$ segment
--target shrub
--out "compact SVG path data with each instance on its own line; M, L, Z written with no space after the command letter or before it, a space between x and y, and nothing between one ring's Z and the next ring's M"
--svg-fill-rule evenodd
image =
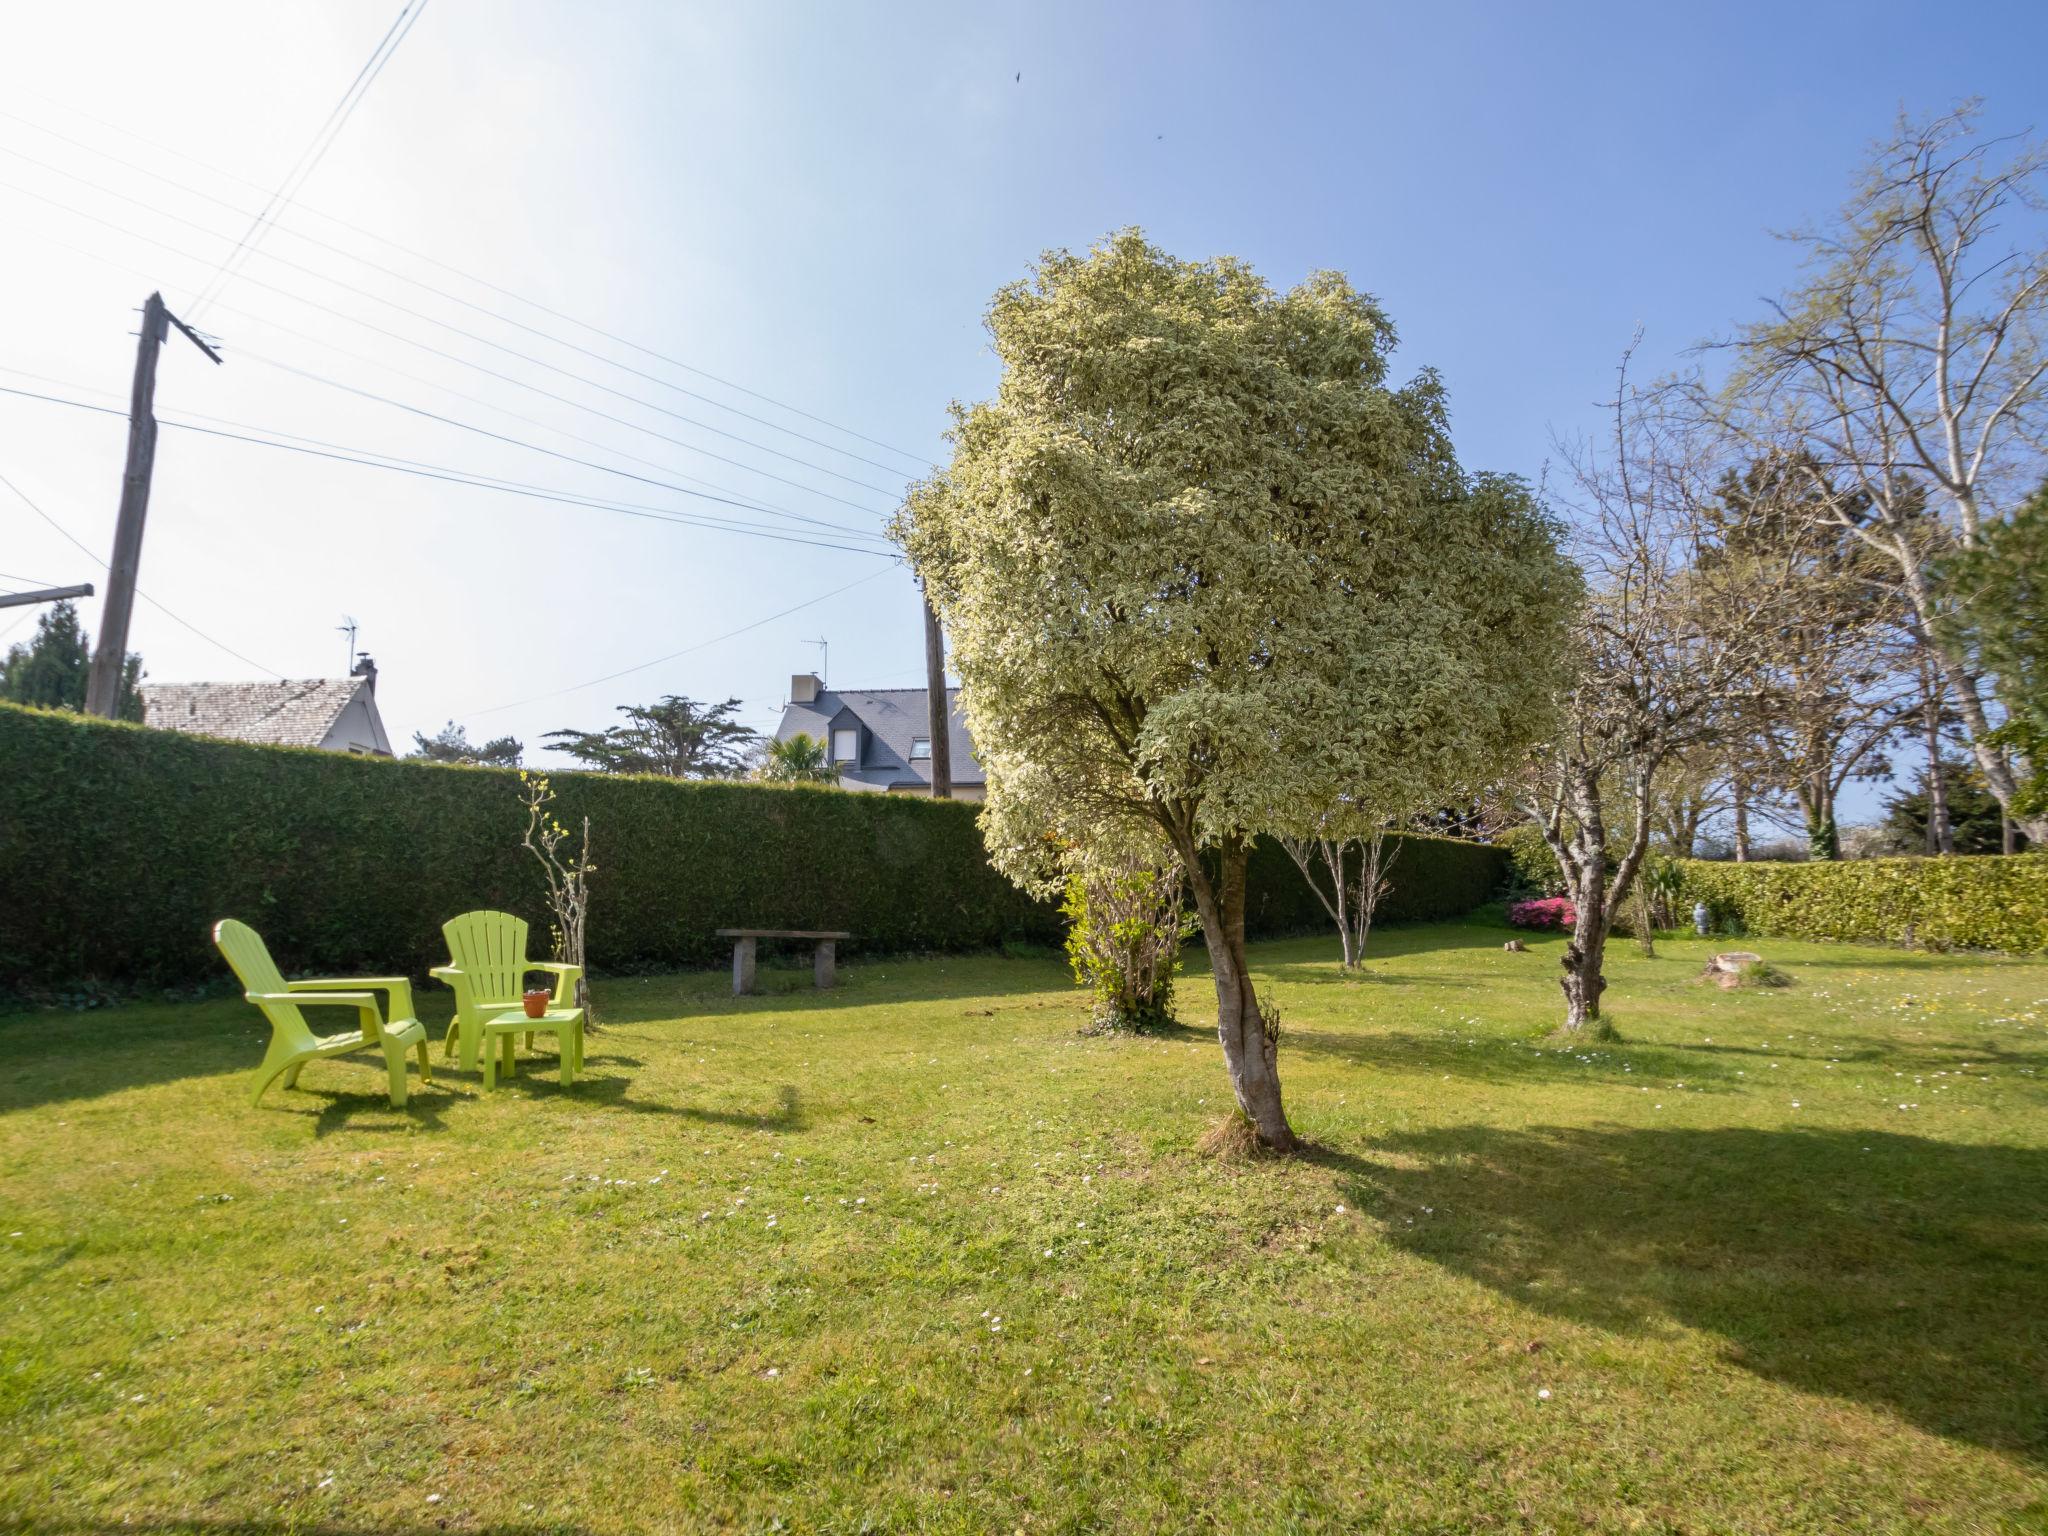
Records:
M1140 1031L1171 1026L1173 982L1183 944L1197 924L1185 909L1183 881L1178 871L1139 867L1091 870L1075 874L1069 881L1063 911L1071 923L1065 949L1077 981L1093 991L1095 1027L1108 1032Z
M1717 925L1757 935L1896 943L1938 949L1977 949L2027 953L2048 952L2048 853L1933 858L1885 858L1797 864L1729 864L1685 861L1682 867L1686 901L1705 899Z
M1576 924L1576 912L1573 903L1567 898L1559 896L1532 899L1511 903L1507 909L1507 919L1511 925L1536 930L1569 930Z
M1506 829L1495 838L1495 844L1505 855L1507 870L1506 893L1510 899L1563 895L1566 887L1562 869L1556 856L1545 840L1541 828L1534 823L1524 822Z

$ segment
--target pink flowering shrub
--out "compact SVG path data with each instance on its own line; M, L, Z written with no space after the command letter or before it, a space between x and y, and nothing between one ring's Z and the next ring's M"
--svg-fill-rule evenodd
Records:
M1570 930L1576 923L1576 912L1573 903L1567 897L1557 896L1521 901L1510 904L1505 915L1512 926L1542 930Z

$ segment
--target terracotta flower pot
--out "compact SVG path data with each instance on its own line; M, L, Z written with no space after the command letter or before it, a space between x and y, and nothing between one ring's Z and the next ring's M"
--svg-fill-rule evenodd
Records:
M523 1005L526 1016L535 1019L541 1018L547 1011L551 998L551 993L546 990L528 990L523 995Z

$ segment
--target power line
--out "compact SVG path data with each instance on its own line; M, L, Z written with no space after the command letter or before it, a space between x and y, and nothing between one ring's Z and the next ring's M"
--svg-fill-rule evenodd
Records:
M788 520L841 530L860 537L881 537L864 530L797 513L719 483L691 475L659 462L513 410L501 404L408 371L389 363L349 349L327 339L233 304L223 302L216 306L284 334L396 375L402 378L496 412L511 419L598 449L609 454L667 472L679 479L731 498L734 505ZM60 240L41 231L31 231L50 243L145 280L151 280L151 274L98 252ZM25 370L0 365L0 372L54 384L60 387L113 398L126 398L109 391L101 390ZM644 432L649 430L608 413L594 413ZM274 366L284 366L245 349L242 354ZM203 420L222 420L188 410L184 414ZM655 433L657 437L688 447L682 440ZM293 436L276 429L250 429L268 431L277 436ZM848 502L843 503L875 516L869 509ZM551 399L566 399L546 391L538 391ZM400 402L390 402L406 410L417 409ZM825 493L812 492L836 500L842 500ZM697 494L686 488L678 488L685 494ZM522 442L522 446L535 447L537 451L549 451ZM224 425L245 426L230 420Z
M485 709L468 711L465 719L497 713L587 689L665 663L751 631L841 594L887 573L889 568L885 567L837 588L717 636L695 643L680 650L588 681L557 690Z
M878 517L886 515L878 509L788 478L541 387L293 291L244 274L247 283L401 343L735 467ZM273 254L270 259L403 314L622 400L882 496L893 497L898 493L714 426L389 299ZM0 180L0 186L183 259L203 263L205 259L158 239L14 183ZM182 217L134 199L125 199L178 223L216 234Z
M549 498L598 509L644 514L689 524L735 531L754 531L761 526L735 519L705 517L658 506L569 493L555 494L553 489L477 471L450 470L445 466L261 426L187 409L180 415L234 430L219 436L259 435L250 439L271 447L298 444L331 451L331 455L377 467L399 467L452 475L461 483L511 491L548 493ZM117 393L0 364L0 373L110 399L123 398ZM118 416L126 413L83 401L0 387L2 393ZM194 430L190 422L164 417L160 424ZM743 500L730 503L747 510L762 510ZM684 495L702 496L686 487L669 487ZM880 538L857 529L850 532L862 538ZM883 551L862 549L854 552L877 553ZM836 530L844 525L820 524ZM803 521L798 514L780 514Z
M796 538L789 530L766 528L750 521L573 492L334 442L187 410L181 414L195 420L160 418L160 425L271 447L292 448L318 456L375 467L405 469L431 478L533 496L540 499L726 531L733 531L859 553L894 555L894 549ZM0 392L114 416L125 416L127 412L78 400L0 386ZM99 390L0 365L0 372L109 398L120 398L114 391ZM712 496L680 486L651 482L693 498L754 510L750 503ZM854 529L850 536L880 541L881 536ZM209 422L231 430L215 431L194 422ZM843 525L822 524L835 531Z
M295 238L510 327L705 404L892 475L905 474L900 466L887 464L733 406L538 327L425 282L389 266L295 230L285 230ZM158 206L2 144L0 151L49 173L209 235L219 233ZM165 185L234 212L247 213L241 206L167 178L159 178ZM328 275L265 251L258 254L322 280L340 282ZM129 161L114 160L149 175Z
M879 448L923 466L929 456L893 445L600 327L368 229L302 202L298 210L514 301L632 351ZM222 179L262 193L263 185L91 113L33 90L22 92L114 133L196 167ZM71 146L202 197L210 195L179 184L153 170L0 107L1 116ZM286 229L296 237L317 244L322 243L298 231Z
M247 252L253 252L268 227L284 211L319 164L372 83L422 13L429 0L407 0L400 13L293 166L187 310L196 321L202 308L226 285L238 260Z
M279 670L266 667L199 629L138 587L137 595L184 628L213 646L265 675L283 678L286 674ZM108 564L41 507L4 473L0 473L0 484L4 486L62 536L103 569L108 568Z
M705 494L670 481L661 480L555 450L394 399L243 349L238 355L304 379L507 444L571 463L681 494L699 496ZM777 514L852 536L879 540L885 538L882 534L848 525L791 513ZM751 503L730 500L729 504L762 511ZM729 501L721 497L705 497L710 500Z
M280 439L288 435L260 436L163 418L161 425L210 436L351 463L560 504L576 506L820 548L895 559L894 551L804 538L785 531L764 529L760 525L597 499L436 466L426 466L369 450L317 447ZM13 395L117 417L126 417L123 410L0 385L0 394ZM685 491L706 500L724 500Z

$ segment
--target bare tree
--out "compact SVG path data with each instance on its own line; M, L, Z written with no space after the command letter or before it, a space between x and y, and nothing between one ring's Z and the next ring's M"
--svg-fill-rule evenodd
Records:
M1402 846L1398 838L1389 850L1386 829L1383 823L1355 836L1326 831L1321 836L1281 836L1280 841L1337 927L1346 971L1363 965L1366 946L1379 902L1393 889L1390 874Z
M1835 804L1849 781L1887 775L1884 749L1899 733L1912 703L1910 669L1897 653L1903 613L1887 580L1889 565L1826 514L1847 499L1815 493L1824 478L1800 455L1760 456L1721 484L1716 558L1743 566L1760 560L1785 573L1797 596L1778 607L1772 643L1758 652L1756 674L1740 700L1732 704L1719 754L1736 761L1757 807L1804 832L1812 858L1831 861L1841 855ZM1757 786L1781 793L1791 801L1792 815L1780 818L1778 804L1754 799Z
M583 817L580 839L571 847L570 834L550 809L556 797L546 775L520 771L521 801L528 814L521 842L542 866L553 923L555 958L579 968L573 1004L585 1010L585 1024L594 1028L598 1022L590 992L586 956L587 923L589 908L589 878L597 869L590 859L590 818Z
M1539 826L1559 861L1576 916L1562 962L1567 1032L1612 1033L1601 1021L1605 945L1646 857L1655 815L1657 777L1678 754L1708 738L1718 715L1755 674L1784 586L1784 567L1766 555L1740 562L1722 558L1712 507L1729 459L1728 440L1670 390L1639 392L1630 382L1624 354L1606 450L1567 452L1579 496L1577 553L1590 593L1577 628L1579 666L1561 733L1534 761L1515 791L1518 804ZM1610 828L1610 807L1623 822Z
M1999 803L2009 809L2030 765L1990 738L2009 702L1963 640L1939 624L1943 596L1929 566L1951 550L1977 548L1984 526L2038 482L2048 425L2048 245L2040 242L2037 216L2048 204L2048 147L2035 140L1975 138L1975 102L1923 124L1901 120L1891 141L1877 148L1866 177L1831 227L1791 234L1807 252L1810 276L1733 342L1740 362L1725 397L1729 415L1762 443L1796 443L1819 516L1863 543L1886 564L1916 639L1937 666L1978 768ZM2048 840L2048 817L2021 820L2031 840ZM2004 225L2017 213L2027 234L2009 238Z

